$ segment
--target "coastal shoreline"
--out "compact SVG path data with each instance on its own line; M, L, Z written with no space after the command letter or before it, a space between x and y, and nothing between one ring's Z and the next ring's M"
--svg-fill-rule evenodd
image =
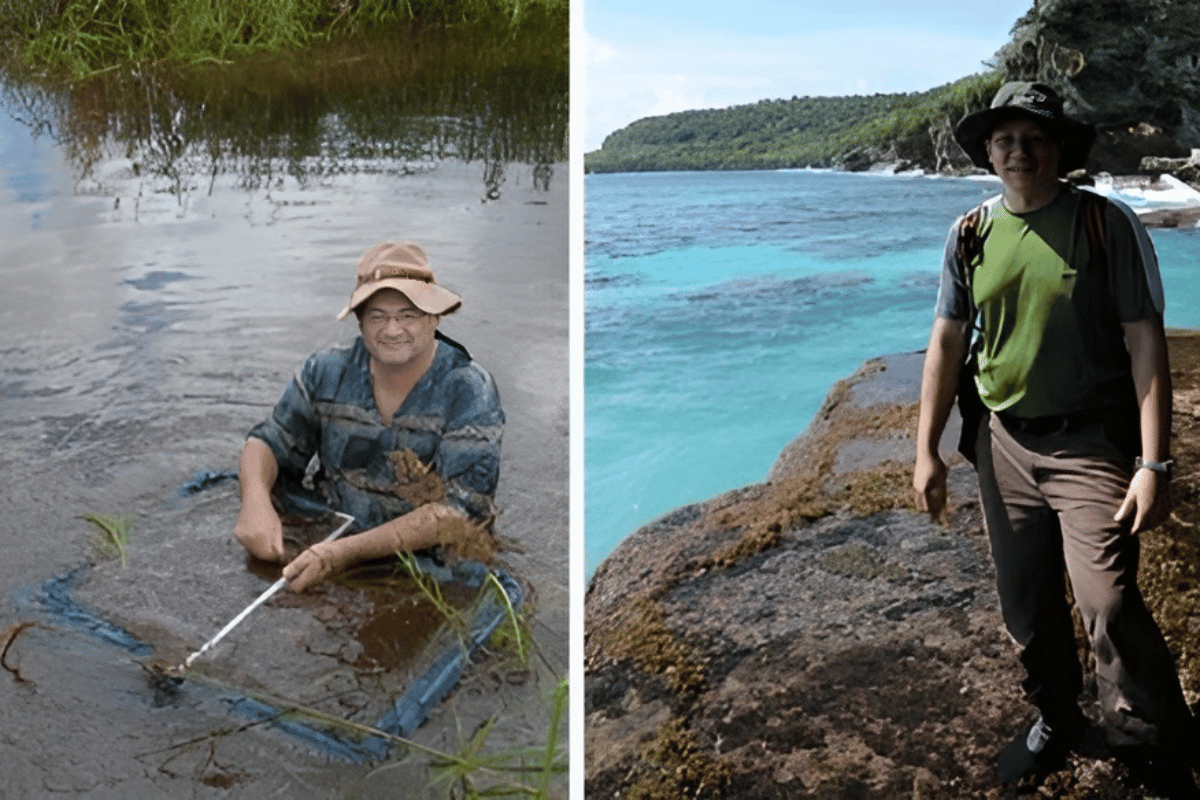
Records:
M820 787L859 786L863 796L998 798L991 759L1025 721L1016 654L1002 629L971 468L957 454L950 458L951 507L946 522L937 524L911 509L911 460L923 353L874 358L833 388L809 428L783 450L768 480L677 509L631 534L598 568L585 597L586 778L589 795L689 796L700 785L714 797L820 796ZM1183 467L1173 484L1172 520L1143 536L1142 591L1176 654L1189 703L1200 699L1200 497L1192 464L1200 459L1200 330L1169 331L1174 402L1172 454ZM1058 798L1086 797L1101 785L1113 798L1149 798L1100 743L1043 784ZM954 427L943 438L943 452L953 453Z
M1082 185L1094 187L1099 183L1102 194L1115 196L1133 207L1139 218L1147 228L1200 228L1200 185L1188 184L1168 176L1132 175L1113 176L1102 173L1094 176L1089 175L1079 181ZM859 175L863 176L936 179L953 178L995 183L999 192L999 181L995 176L981 171L938 173L921 169L907 170L899 169L901 162L878 162L863 170L805 167L762 170L727 170L731 172L803 173ZM715 170L659 170L631 173L609 172L589 172L587 176L634 174L711 172ZM1195 196L1175 202L1162 202L1166 197L1185 195L1188 189Z

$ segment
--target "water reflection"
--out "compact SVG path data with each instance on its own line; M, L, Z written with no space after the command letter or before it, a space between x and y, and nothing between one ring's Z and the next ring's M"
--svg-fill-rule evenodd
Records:
M482 200L495 200L514 171L528 169L529 184L544 191L552 179L554 163L566 160L568 92L566 31L555 29L525 31L507 39L436 30L365 41L331 43L291 56L263 57L239 64L187 69L134 69L63 86L0 72L0 104L36 136L50 135L76 168L77 193L121 196L131 183L141 193L171 194L182 205L189 196L212 193L216 184L230 179L242 190L304 189L336 175L422 172L447 159L481 164Z

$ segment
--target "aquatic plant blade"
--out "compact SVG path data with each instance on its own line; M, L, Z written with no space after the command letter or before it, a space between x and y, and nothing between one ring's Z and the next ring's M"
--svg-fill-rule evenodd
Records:
M81 515L82 519L91 523L98 528L99 532L96 543L100 551L105 555L119 560L123 568L128 566L128 539L133 521L133 517L114 517L88 512Z

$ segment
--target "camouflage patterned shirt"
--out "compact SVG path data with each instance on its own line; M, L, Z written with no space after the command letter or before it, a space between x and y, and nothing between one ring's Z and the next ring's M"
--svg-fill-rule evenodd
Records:
M442 501L476 521L488 523L494 515L493 498L497 482L504 415L493 378L461 346L439 333L434 363L409 394L390 422L385 424L377 408L369 368L370 356L360 336L352 345L315 352L298 371L269 418L248 433L268 444L279 465L278 489L302 493L299 487L315 455L314 487L328 507L355 516L360 529L374 527L429 502Z

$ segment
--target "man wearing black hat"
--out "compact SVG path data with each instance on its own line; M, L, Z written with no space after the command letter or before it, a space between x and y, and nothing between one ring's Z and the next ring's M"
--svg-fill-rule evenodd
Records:
M1144 229L1129 208L1070 185L1061 176L1084 165L1095 135L1094 129L1064 115L1062 98L1043 84L1006 83L989 108L966 116L956 128L956 139L975 164L999 176L1003 192L956 222L947 243L935 319L924 367L913 483L918 507L937 518L946 505L946 468L937 447L957 391L977 394L987 411L982 422L964 435L974 442L982 509L994 559L1004 624L1019 646L1026 677L1021 685L1041 716L1001 754L999 772L1005 784L1056 767L1085 730L1078 699L1084 685L1062 573L1066 570L1095 656L1100 710L1110 744L1154 759L1161 775L1174 771L1177 787L1194 786L1187 766L1193 726L1168 649L1136 586L1140 533L1163 520L1171 464L1169 453L1171 389L1162 319L1163 295L1155 254ZM959 388L959 373L970 348L978 359L969 381Z

